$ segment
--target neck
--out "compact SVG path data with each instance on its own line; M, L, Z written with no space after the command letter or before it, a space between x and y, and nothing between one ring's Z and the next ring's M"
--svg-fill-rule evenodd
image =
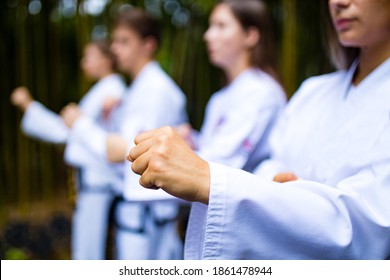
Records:
M369 47L364 47L360 49L359 60L359 66L355 74L353 82L355 86L361 83L366 77L386 60L390 57L390 40L386 40L388 41L377 46Z
M129 72L130 75L133 80L136 78L145 66L147 64L154 60L151 58L145 58L143 59L139 59L138 62Z
M114 71L110 70L105 70L107 71L103 70L101 74L99 79L102 79L114 73Z
M238 59L234 62L229 64L229 66L224 68L224 71L227 77L229 83L233 81L236 78L244 71L250 68L251 66L249 62L250 60L248 56L246 55Z

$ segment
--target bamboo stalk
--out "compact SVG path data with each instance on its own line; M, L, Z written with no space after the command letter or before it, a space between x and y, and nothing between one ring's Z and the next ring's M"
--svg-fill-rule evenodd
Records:
M285 12L285 17L283 26L282 45L282 66L281 68L282 76L287 93L290 97L296 89L297 53L296 54L297 45L297 31L296 4L296 0L284 0L282 1Z
M17 152L17 185L18 211L24 214L28 213L30 184L31 180L29 172L30 152L29 142L19 131L18 135L17 144L18 149ZM18 6L17 16L19 23L16 27L16 31L18 35L16 46L18 46L17 58L19 67L17 68L17 72L19 75L21 84L28 85L28 74L29 76L28 68L29 62L27 54L28 39L27 38L27 12L26 10L27 4L25 0Z

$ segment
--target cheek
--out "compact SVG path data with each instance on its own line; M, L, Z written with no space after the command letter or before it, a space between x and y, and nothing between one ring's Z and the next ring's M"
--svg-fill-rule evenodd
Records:
M101 65L101 61L102 61L100 57L93 57L95 58L91 59L90 64L90 68L97 68Z
M235 29L229 29L223 34L224 42L229 48L237 50L242 48L242 46L244 39L241 33L239 32Z
M134 56L134 52L132 48L130 48L130 47L126 49L123 55L124 59L128 61L129 61L133 60Z
M239 41L230 38L226 40L224 46L224 54L229 57L234 57L238 55L242 52L243 48L242 43Z
M131 60L131 55L128 49L123 49L120 53L119 57L118 55L118 60L124 64L128 64L129 60Z
M374 27L377 31L381 30L383 35L384 36L388 37L388 39L390 38L389 34L390 34L390 7L388 7L389 11L383 14L381 18L377 17L377 25L378 26ZM372 17L375 18L375 16ZM372 18L371 20L373 20Z
M94 68L97 69L106 69L108 64L107 64L106 60L105 60L101 58L97 60L96 60L94 64Z
M91 61L89 60L82 63L82 68L85 72L89 72L92 68Z
M231 29L227 29L221 32L219 37L222 42L223 43L227 43L231 44L232 40L233 42L235 38L233 31Z
M90 77L94 76L95 72L95 68L94 68L89 65L84 67L83 66L83 70L86 76Z
M125 48L121 46L119 48L118 46L115 53L119 59L123 59Z
M135 43L130 46L128 46L127 53L130 58L135 59L141 55L142 55L143 51L143 47L139 44L137 43Z

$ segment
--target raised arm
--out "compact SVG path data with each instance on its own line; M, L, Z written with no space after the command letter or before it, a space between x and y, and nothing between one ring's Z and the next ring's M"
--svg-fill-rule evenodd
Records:
M60 144L64 144L67 140L69 131L59 115L48 109L40 103L34 100L26 87L19 87L14 90L11 96L11 103L19 108L24 113L21 124L24 133L29 136L49 143Z

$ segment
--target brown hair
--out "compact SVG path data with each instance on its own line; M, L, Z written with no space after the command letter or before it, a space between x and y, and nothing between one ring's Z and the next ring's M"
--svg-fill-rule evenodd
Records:
M119 14L114 22L114 28L120 26L125 26L132 29L139 34L141 38L153 37L156 41L157 47L160 43L161 39L161 30L159 20L149 14L145 11L141 9L137 8L131 8L125 10Z
M351 67L353 62L359 54L359 49L352 47L343 47L339 41L338 36L333 24L330 13L328 5L328 0L323 0L322 3L323 17L325 32L327 47L328 54L333 64L337 69L342 70L340 69L346 70Z
M259 0L220 0L217 4L225 4L229 6L233 14L240 23L244 30L248 30L250 28L256 28L261 33L259 43L253 48L252 53L251 63L274 77L275 79L280 80L277 71L275 40L271 21L267 6L263 1Z

